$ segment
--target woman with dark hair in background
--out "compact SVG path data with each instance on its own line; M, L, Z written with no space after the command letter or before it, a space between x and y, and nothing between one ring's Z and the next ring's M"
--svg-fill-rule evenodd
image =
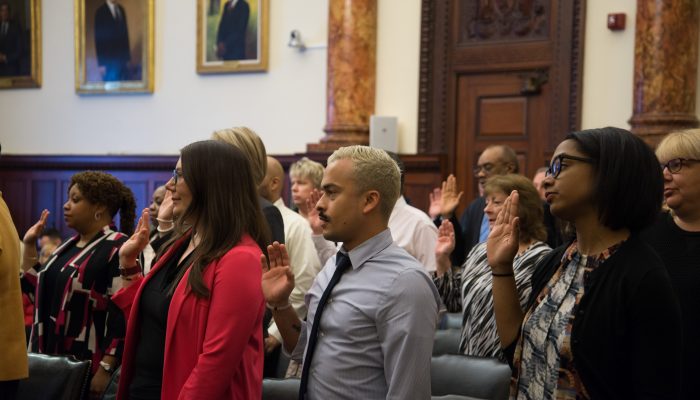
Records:
M171 192L176 226L174 240L146 277L142 276L137 261L138 255L148 243L148 210L144 210L135 233L122 248L119 256L126 287L115 296L115 301L129 317L118 395L118 399L179 399L188 398L217 399L260 399L262 390L263 346L261 327L265 307L260 283L262 274L260 266L261 249L257 243L267 243L269 235L261 209L249 162L240 150L227 144L211 140L192 143L181 150L181 157L166 188Z
M643 232L642 237L658 252L668 271L680 303L683 320L683 399L698 398L694 380L700 373L700 309L700 128L668 134L659 144L656 150L657 157L662 167L664 180L664 198L669 211L662 212L653 225Z
M24 237L23 280L36 288L34 322L30 343L30 351L48 354L72 355L80 359L93 361L93 376L90 389L92 397L99 397L109 382L110 376L119 361L123 349L124 315L111 301L112 294L120 288L112 285L119 284L119 262L117 254L119 248L129 237L116 231L112 219L119 211L121 231L127 235L132 233L135 215L135 201L131 190L110 174L94 171L84 171L72 176L69 188L68 199L63 208L65 223L78 233L59 247L44 265L39 264L36 245L38 238L45 226L49 212L44 209L38 222L27 231Z
M664 264L654 250L640 239L638 232L653 223L661 208L662 176L658 161L648 146L635 135L619 128L604 128L571 133L555 150L544 184L547 200L551 205L552 214L575 225L576 235L574 241L553 251L536 266L532 281L532 292L525 313L521 308L513 276L513 259L518 249L518 208L519 194L515 191L509 196L487 239L488 262L492 269L494 302L497 326L501 343L513 366L511 397L524 399L581 398L606 399L676 399L680 397L682 342L680 308Z

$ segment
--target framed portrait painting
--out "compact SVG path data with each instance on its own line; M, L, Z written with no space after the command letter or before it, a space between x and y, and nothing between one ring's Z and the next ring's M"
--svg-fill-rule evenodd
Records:
M266 71L268 63L268 12L269 0L197 0L197 50L196 58L197 72L201 74L258 71Z
M0 89L41 87L41 0L0 0Z
M154 0L75 0L75 58L75 84L77 93L114 93L153 92L154 82Z

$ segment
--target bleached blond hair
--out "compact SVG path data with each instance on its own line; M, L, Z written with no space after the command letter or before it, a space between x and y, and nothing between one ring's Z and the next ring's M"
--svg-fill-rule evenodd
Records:
M310 180L315 189L321 189L321 183L323 176L324 168L322 164L304 157L291 164L289 174L291 178L306 179Z
M700 129L689 129L668 134L658 145L656 151L656 155L659 160L666 162L672 159L680 158L700 160Z
M335 151L328 159L328 165L334 162L346 159L352 161L353 165L353 175L360 193L372 190L378 191L380 198L380 212L388 219L396 202L400 195L400 171L398 166L394 160L383 150L366 146L356 145L352 146L342 147Z

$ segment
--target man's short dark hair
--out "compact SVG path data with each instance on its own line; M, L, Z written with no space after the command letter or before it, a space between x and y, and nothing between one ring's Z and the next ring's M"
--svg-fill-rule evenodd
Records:
M626 228L634 232L639 231L653 223L659 212L662 204L663 180L661 167L651 148L640 138L626 130L612 127L580 131L569 134L566 138L576 142L576 146L585 156L593 159L594 179L594 188L593 200L598 210L601 223L613 230Z

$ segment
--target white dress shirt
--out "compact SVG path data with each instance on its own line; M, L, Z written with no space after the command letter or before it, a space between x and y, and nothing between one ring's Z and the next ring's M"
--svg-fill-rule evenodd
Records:
M284 226L285 246L289 254L291 267L295 278L295 287L290 296L289 300L301 320L305 317L307 311L304 299L316 276L321 269L321 264L312 240L312 232L307 220L286 206L281 198L273 203L279 210L282 216ZM274 321L268 329L268 334L274 337L281 343L282 338Z
M405 200L401 195L395 204L388 223L394 241L398 246L403 248L420 262L428 272L436 271L435 249L438 236L438 230L428 215L419 209L409 205Z

